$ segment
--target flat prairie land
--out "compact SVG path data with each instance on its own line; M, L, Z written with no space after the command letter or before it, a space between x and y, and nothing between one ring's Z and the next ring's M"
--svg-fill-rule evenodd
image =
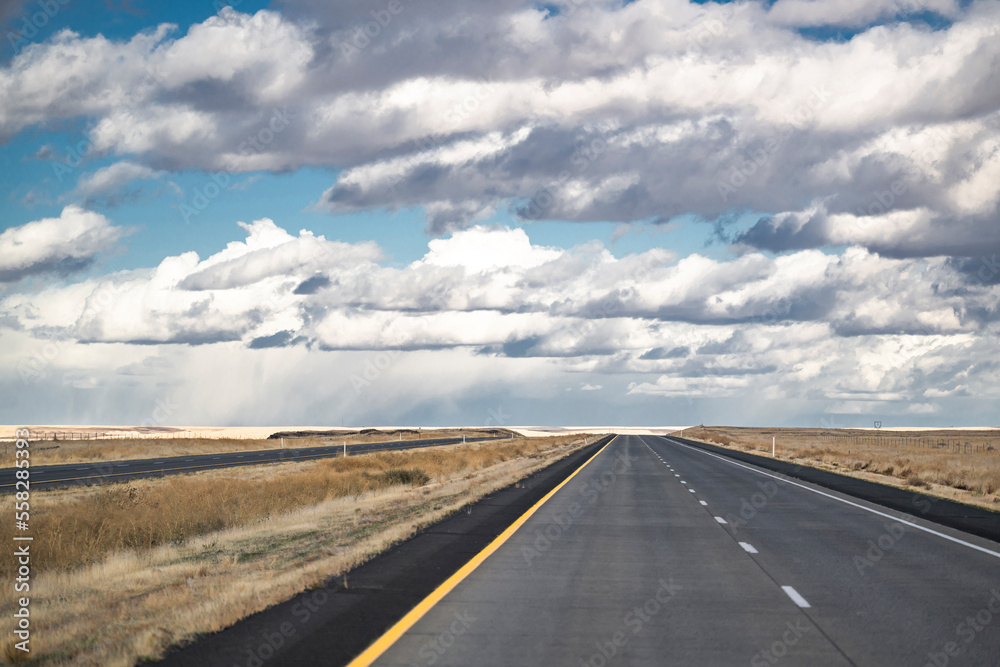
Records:
M450 445L312 461L251 466L108 485L31 492L31 591L32 665L127 665L161 656L167 647L228 626L251 614L338 576L417 531L487 494L519 480L594 441L594 436L573 435ZM0 594L0 660L21 661L24 655L12 647L17 594L9 585ZM0 539L14 545L13 511L0 513ZM11 580L15 559L0 559L3 576Z
M136 426L116 425L0 425L0 441L15 439L15 430L26 429L30 431L32 439L41 439L48 440L54 437L61 440L86 439L173 438L215 438L238 439L263 439L278 430L302 429L318 427L230 427L225 426L207 427L174 426L162 425L140 425Z
M521 436L507 429L418 429L297 430L281 431L273 428L263 437L234 437L225 429L206 437L164 437L160 434L132 434L127 437L104 430L82 431L37 430L34 434L43 438L30 437L33 465L47 465L94 462L113 460L129 460L266 450L293 447L341 446L390 441L406 441L456 437L477 438ZM13 450L13 442L0 443L0 458L10 462ZM273 437L280 433L285 433L284 437Z
M742 427L700 426L678 431L676 435L732 449L770 455L774 437L777 457L807 465L902 488L918 489L925 493L989 509L1000 511L1000 430L960 430L956 429L895 431L863 429L758 428Z

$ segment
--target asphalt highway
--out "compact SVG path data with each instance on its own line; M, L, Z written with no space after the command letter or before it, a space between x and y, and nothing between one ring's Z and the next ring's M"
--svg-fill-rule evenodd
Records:
M32 489L66 486L81 484L88 485L122 481L220 468L337 457L343 455L343 449L335 445L303 448L292 447L281 449L146 459L42 466L31 466L30 471L30 483ZM433 439L356 444L347 446L348 456L377 451L400 450L463 443L463 438L439 438ZM0 469L0 493L14 491L16 467ZM471 442L490 440L495 438L468 439Z
M1000 544L661 437L619 436L559 489L477 566L438 589L351 665L565 665L575 667L615 665L900 665L931 666L1000 664Z

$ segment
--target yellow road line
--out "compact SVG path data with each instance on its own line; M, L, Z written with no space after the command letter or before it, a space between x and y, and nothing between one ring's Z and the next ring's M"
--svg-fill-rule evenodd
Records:
M367 667L375 661L432 608L510 538L542 505L606 449L618 436L615 437L522 515L486 547L420 602L416 606L357 657L349 663L347 667Z

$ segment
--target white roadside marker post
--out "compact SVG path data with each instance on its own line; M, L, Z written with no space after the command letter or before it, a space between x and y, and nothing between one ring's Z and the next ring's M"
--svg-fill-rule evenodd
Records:
M772 436L772 458L776 457L775 456L776 446L776 436Z
M343 456L345 457L347 456L346 441L345 439L343 442Z

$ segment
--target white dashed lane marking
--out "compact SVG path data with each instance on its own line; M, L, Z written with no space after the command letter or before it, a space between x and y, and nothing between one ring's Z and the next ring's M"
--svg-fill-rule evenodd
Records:
M802 595L797 592L792 586L782 586L782 590L789 596L796 605L802 608L810 608L811 606Z

